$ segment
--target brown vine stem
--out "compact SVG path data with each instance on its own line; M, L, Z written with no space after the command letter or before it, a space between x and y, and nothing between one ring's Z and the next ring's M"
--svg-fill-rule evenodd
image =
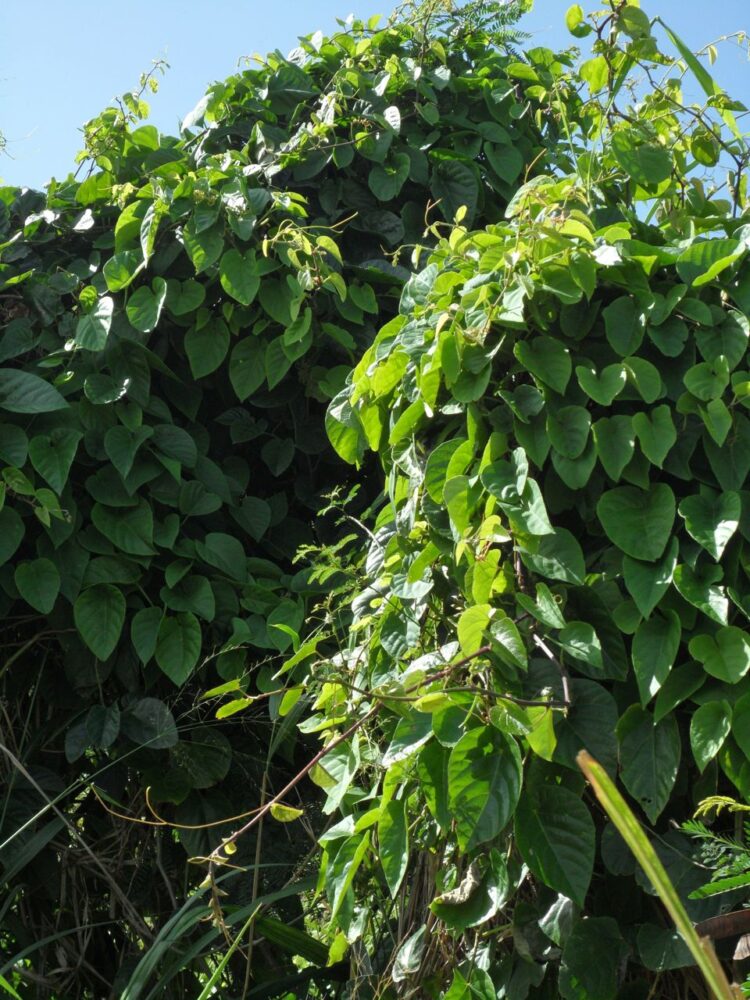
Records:
M537 646L557 667L560 673L563 693L563 704L566 709L572 705L572 701L570 693L570 682L567 670L561 660L558 659L541 638L534 633L531 634L534 642Z
M363 726L377 715L383 706L383 702L379 701L360 718L353 723L342 733L320 749L288 783L262 806L249 821L223 841L221 847L226 851L226 846L234 844L259 823L270 812L272 807L282 801L315 767L326 756L356 733ZM219 863L223 863L223 859L217 858L215 851L209 859L208 876L212 892L212 906L216 914L220 914L220 904L215 879L216 870ZM491 647L486 645L481 647L475 652L452 664L432 677L431 681L447 676L474 659L489 652ZM423 686L424 680L405 690L406 695Z

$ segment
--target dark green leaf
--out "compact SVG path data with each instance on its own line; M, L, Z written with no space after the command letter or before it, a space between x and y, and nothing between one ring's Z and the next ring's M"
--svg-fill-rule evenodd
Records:
M83 591L76 600L74 607L74 620L81 638L98 659L105 660L112 654L120 638L125 617L125 599L119 588L108 584L99 584Z
M565 787L541 786L535 792L522 795L515 815L514 832L523 859L533 873L546 885L572 899L582 907L592 876L596 838L594 825L588 810L579 797Z
M667 484L657 483L647 490L629 486L616 488L603 494L597 505L597 515L608 537L621 551L635 559L654 562L661 558L669 539L675 516L675 501L673 492Z
M449 797L450 807L456 822L456 832L461 849L467 851L482 843L492 840L504 829L514 812L521 789L521 768L520 755L516 742L493 727L478 727L467 732L452 750L448 767Z

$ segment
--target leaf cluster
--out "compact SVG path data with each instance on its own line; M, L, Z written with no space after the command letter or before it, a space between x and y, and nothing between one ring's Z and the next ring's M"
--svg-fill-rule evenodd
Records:
M143 123L151 77L84 128L86 175L52 182L45 192L0 188L0 613L4 618L2 680L20 772L5 759L0 838L4 883L21 893L8 924L7 955L29 949L37 970L59 934L69 954L55 988L71 997L99 989L82 974L76 943L77 909L112 917L80 861L72 902L55 915L72 842L70 828L54 817L54 803L99 850L112 823L118 834L102 858L118 881L135 837L145 836L130 892L135 906L157 919L198 878L179 876L187 856L207 856L228 829L220 821L254 807L259 787L286 774L297 749L295 683L285 701L274 673L293 652L301 669L311 652L299 639L319 627L312 611L343 577L292 561L300 545L330 546L331 560L345 542L332 519L314 518L324 494L346 475L325 437L323 411L380 325L397 312L399 295L427 223L450 220L461 204L478 224L501 218L519 180L548 143L507 67L513 58L483 30L468 31L460 47L439 31L428 41L406 20L379 27L376 20L344 24L332 37L310 36L287 56L275 53L211 88L173 137ZM96 971L121 987L139 951L127 914L114 932L102 930ZM295 827L274 845L260 889L277 889L306 835ZM234 708L215 717L216 694L200 699L207 688L232 693ZM221 937L216 930L185 965L196 969ZM193 971L163 989L190 993ZM163 814L180 832L172 839L159 826ZM43 791L42 801L21 775L28 772ZM300 918L299 900L284 915Z

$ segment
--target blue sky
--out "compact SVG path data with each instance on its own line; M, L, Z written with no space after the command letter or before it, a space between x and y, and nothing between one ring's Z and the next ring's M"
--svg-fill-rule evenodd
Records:
M135 86L141 71L150 68L153 59L164 56L171 65L152 104L152 121L164 131L176 131L178 121L195 105L208 83L233 73L240 57L278 48L285 52L294 47L297 35L334 28L336 16L389 14L392 0L184 0L128 0L127 5L85 0L70 5L48 0L2 0L2 31L0 35L0 129L7 139L9 156L0 156L0 177L7 183L41 186L53 175L64 176L73 165L73 158L80 145L79 127L118 94ZM643 0L642 5L650 16L658 14L695 49L727 33L750 29L750 5L744 0ZM562 47L572 41L563 26L567 0L536 0L536 8L521 26L533 34L533 44ZM730 93L750 104L750 61L736 46L725 46L712 73ZM593 5L581 0L585 10Z

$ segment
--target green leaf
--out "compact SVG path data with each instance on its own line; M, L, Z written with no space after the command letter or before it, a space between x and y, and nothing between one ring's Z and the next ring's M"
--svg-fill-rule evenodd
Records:
M436 503L441 503L443 499L443 491L451 461L454 455L462 445L467 443L465 439L453 438L440 444L430 452L425 468L424 481L425 487L431 499Z
M618 28L635 40L649 36L651 32L650 22L647 14L634 3L627 3L619 9L617 21Z
M165 606L171 610L178 611L191 611L208 622L213 621L216 611L215 596L208 579L202 576L190 575L183 578L172 587L161 588L160 596Z
M55 564L47 558L39 558L32 561L22 562L16 567L14 577L15 583L22 598L36 610L45 615L52 611L60 589L60 574Z
M642 562L625 555L623 559L623 576L626 587L642 616L647 619L668 589L674 575L679 552L679 542L673 537L670 541L662 557L656 562Z
M120 550L130 555L143 556L154 554L153 541L153 516L150 504L144 500L140 500L136 507L114 508L95 503L91 512L91 517L96 528Z
M133 617L131 624L131 640L139 658L144 665L148 663L155 653L158 634L163 615L162 608L153 606L141 609Z
M674 574L674 585L683 598L710 618L719 624L728 625L729 601L726 594L725 588L715 585L717 569L715 566L702 568L703 575L699 575L687 565L683 564L676 567ZM719 578L722 571L718 570Z
M661 18L657 17L669 38L678 50L681 57L695 77L708 97L717 97L723 95L723 91L699 61L691 50L674 31L663 22ZM744 146L744 138L730 109L722 107L719 103L719 113L738 141Z
M104 265L102 270L109 292L121 291L128 287L144 266L143 256L141 250L125 250L113 255Z
M505 828L516 808L521 788L521 759L516 741L493 727L478 727L466 733L451 751L448 767L449 799L451 811L455 819L458 842L461 851L468 851L480 844L492 840Z
M25 529L23 521L15 510L6 505L0 508L0 565L6 563L15 553L24 537Z
M229 367L229 375L232 386L239 400L243 401L253 394L262 384L266 377L264 365L265 343L256 337L247 337L239 342L232 350Z
M632 646L632 659L642 705L646 705L657 693L665 682L674 664L679 649L682 633L680 619L674 611L667 611L664 616L659 614L654 615L639 625L634 636Z
M666 484L658 483L646 490L629 486L616 488L603 494L597 505L597 515L608 537L621 551L635 559L654 562L661 558L668 543L675 516L675 501L673 492Z
M622 782L630 793L637 800L652 823L656 821L666 805L675 782L680 760L680 738L676 720L672 715L655 725L652 716L638 705L629 708L619 721L617 730L620 752Z
M94 308L90 311L81 315L76 328L75 341L80 348L92 351L101 351L106 345L112 322L114 307L114 300L107 295L98 299Z
M152 282L151 289L147 286L141 286L130 296L126 308L126 314L131 325L137 330L144 333L152 332L157 326L167 295L167 283L162 277L155 277Z
M190 740L180 740L171 750L170 756L174 765L187 774L191 787L197 789L206 789L225 779L231 765L232 753L231 745L226 736L215 728L207 726L197 726L190 731Z
M80 441L83 435L80 431L60 427L52 429L49 433L35 436L29 443L29 458L34 468L57 494L61 493L68 480L69 473Z
M254 540L258 541L264 536L270 525L271 519L271 507L266 501L256 497L244 497L238 509L231 510L232 516L237 522Z
M444 831L449 830L452 820L448 799L448 776L449 750L433 739L424 745L418 757L417 770L421 789L430 812L440 828Z
M272 389L281 382L291 367L292 362L285 350L284 337L278 337L267 344L264 355L264 368L269 389Z
M679 506L679 513L684 518L687 531L716 561L720 560L727 545L739 526L741 511L741 502L739 494L733 491L727 491L720 494L704 489L702 493L684 498Z
M566 528L556 528L554 534L541 537L533 549L521 549L521 557L525 565L533 571L547 578L578 584L583 584L586 570L583 553L580 545L574 536Z
M699 408L701 419L713 440L720 448L724 445L732 427L732 414L722 399L716 399L711 401L704 407Z
M512 666L525 670L528 668L528 657L526 649L517 627L513 619L497 610L490 628L490 633L495 647L500 656Z
M501 180L510 185L515 183L524 167L524 159L520 152L513 146L507 143L497 144L485 141L483 148L485 155L493 170Z
M657 325L649 325L648 330L649 336L658 349L664 356L672 358L677 357L682 353L689 335L689 329L684 321L675 317L669 317Z
M152 427L142 426L132 432L125 427L118 425L108 429L104 436L104 448L108 458L124 480L131 471L136 454L141 445L150 438L153 432Z
M588 440L591 423L590 413L584 407L576 406L565 406L551 413L547 419L547 429L552 447L560 454L571 459L579 457L583 452Z
M732 734L740 749L747 759L750 759L750 692L745 694L735 702L732 717L732 721L731 726Z
M615 398L619 395L625 386L627 379L626 370L620 362L606 366L598 376L594 367L576 366L575 372L580 386L587 395L596 402L604 406L610 406Z
M591 625L585 622L575 621L567 624L559 631L558 640L561 647L567 654L592 666L597 669L603 669L602 649L600 641Z
M193 613L181 613L174 616L163 616L158 631L155 653L156 662L162 671L178 686L184 684L197 664L201 648L201 627Z
M67 408L68 404L56 388L38 376L22 370L2 368L0 372L0 408L11 412L33 414L51 412Z
M647 969L657 972L662 972L686 967L694 964L689 950L679 932L652 924L644 924L639 927L637 939L638 951L641 960Z
M661 405L648 413L642 412L634 414L632 420L632 425L639 442L642 452L651 463L661 468L668 454L676 442L677 434L673 423L671 410L668 405Z
M229 349L230 337L229 329L222 319L213 318L199 328L193 327L185 335L184 343L192 374L194 378L201 378L215 371L224 360Z
M90 708L86 716L85 725L86 732L90 745L104 749L112 745L119 735L121 723L119 706L115 704L110 706L100 705L95 705Z
M209 269L220 257L224 247L223 228L220 224L216 224L206 229L201 230L192 219L184 228L183 237L185 247L197 274Z
M410 756L432 737L432 715L414 710L410 710L408 715L398 721L388 747L382 759L382 766L388 767Z
M470 864L458 885L453 889L438 895L430 905L431 912L437 916L447 928L455 932L461 932L471 927L479 926L492 918L506 902L510 893L510 881L505 860L497 850L490 850L485 856L488 862L485 871L476 859ZM488 1000L495 1000L495 991L493 988L488 995Z
M565 17L566 27L571 34L578 38L584 37L592 30L590 26L585 23L585 16L582 8L579 4L575 4L568 8Z
M25 431L21 428L9 423L0 423L0 460L10 466L20 468L25 464L29 449L29 442Z
M378 200L384 202L393 201L398 195L409 176L411 165L411 160L408 154L404 152L390 153L383 163L376 163L371 167L368 177L368 186Z
M463 656L470 656L475 654L479 648L485 644L485 633L489 625L491 609L490 604L480 604L468 608L462 612L457 625L457 633Z
M380 860L391 897L395 899L407 869L409 855L408 832L405 800L391 800L385 803L381 809L378 822L378 843Z
M249 251L243 255L237 249L232 249L223 254L220 264L220 279L222 287L226 293L244 306L248 306L254 301L260 286L260 275L258 270L254 251Z
M582 63L579 69L580 76L588 84L592 94L596 93L604 88L607 83L609 72L608 62L604 57L600 55L586 61Z
M690 655L702 663L705 670L712 676L731 684L737 683L750 669L750 641L743 630L734 626L726 626L718 629L714 635L701 634L693 637L689 643Z
M720 238L695 242L681 254L676 263L677 273L685 283L694 286L701 286L712 280L735 261L744 252L742 243L734 239Z
M617 355L623 358L628 358L635 354L642 341L644 334L643 318L634 299L628 296L621 296L604 308L602 312L605 324L605 331L608 342Z
M195 312L203 303L205 299L205 286L191 278L182 282L175 279L167 279L167 291L166 306L173 315L180 316Z
M700 688L706 680L706 676L701 666L694 662L689 662L672 670L667 680L658 693L654 706L654 722L659 722Z
M616 773L617 763L617 748L614 732L617 721L617 707L611 694L599 682L573 678L570 683L572 705L564 717L558 717L555 728L557 741L553 760L576 770L576 756L582 747L589 748L612 774Z
M724 446L720 448L712 439L704 440L704 447L711 469L723 490L727 491L742 490L750 473L750 421L740 414L735 413L733 432Z
M732 724L732 709L727 701L710 701L697 708L693 714L690 723L690 739L692 751L700 771L704 771L709 762L716 757L729 734Z
M245 582L247 578L247 557L241 542L236 538L225 533L213 532L206 535L203 542L195 545L200 557L207 563L236 581Z
M147 747L154 750L172 748L178 741L178 731L172 713L165 703L153 697L142 698L130 705L121 715L121 728L123 733L137 745Z
M638 143L636 130L628 128L615 131L610 140L611 149L617 161L636 183L646 186L656 185L665 180L671 175L673 164L668 150L658 144Z
M514 345L514 353L519 362L537 378L548 385L560 394L564 393L572 372L572 364L569 351L560 341L548 336L539 336L527 341L522 339Z
M627 950L615 920L610 917L588 917L576 921L565 942L562 954L562 962L559 974L559 994L567 1000L614 1000L618 989L620 967Z
M479 196L479 185L477 175L474 169L466 163L456 160L448 159L439 161L433 169L431 181L431 191L434 198L439 201L442 214L447 221L452 222L459 208L464 205L467 209L466 224L470 225L476 212Z
M645 402L651 404L663 394L663 385L661 376L656 366L642 358L636 357L626 357L623 362L628 381L632 383Z
M364 833L348 838L330 860L326 880L326 887L329 898L331 909L330 919L333 920L343 905L354 878L370 846L370 830Z
M325 966L328 960L329 951L325 944L319 941L295 927L269 916L260 916L255 919L254 926L258 934L291 955L298 955L317 966Z
M701 362L691 367L682 378L685 386L692 395L701 400L707 402L720 397L729 383L729 369L725 359L722 355L723 365L718 363L718 359L711 364L707 362Z
M544 884L583 906L592 876L596 841L595 828L588 810L579 797L563 786L542 785L533 792L522 795L514 818L514 832L518 848L526 865Z
M84 642L99 660L107 660L114 650L119 640L124 622L126 605L124 596L118 588L109 584L98 584L83 591L76 600L74 606L74 621L80 635Z
M592 431L598 458L605 471L614 481L618 481L624 469L632 459L635 449L635 431L631 417L624 414L608 418L602 418L593 424Z
M151 439L152 445L163 455L178 462L182 466L191 469L197 464L197 448L193 436L184 429L173 424L157 424L153 426Z

